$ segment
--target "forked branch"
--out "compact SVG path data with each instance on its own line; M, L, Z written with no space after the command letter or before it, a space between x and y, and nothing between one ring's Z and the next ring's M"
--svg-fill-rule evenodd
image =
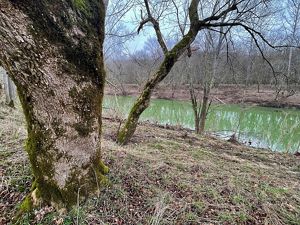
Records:
M168 49L166 44L165 43L163 36L161 32L159 22L152 16L149 5L148 0L144 0L145 5L147 12L147 17L145 18L143 18L142 11L141 12L141 18L142 20L138 28L138 34L143 28L143 26L149 22L152 23L154 29L156 33L157 39L165 55L168 53Z

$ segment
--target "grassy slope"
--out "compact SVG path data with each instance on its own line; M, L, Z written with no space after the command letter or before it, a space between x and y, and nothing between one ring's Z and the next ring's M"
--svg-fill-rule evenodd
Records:
M103 157L111 169L109 176L111 184L100 192L99 196L90 199L66 215L59 215L50 207L37 210L32 221L25 215L20 224L169 224L300 224L300 159L293 156L252 149L236 145L208 137L199 137L184 130L171 130L145 124L140 126L132 143L125 147L118 146L113 140L118 124L111 120L104 120ZM29 190L31 182L30 169L26 155L23 150L23 144L26 137L23 121L23 117L20 110L11 110L0 103L0 173L2 182L0 188L0 224L6 224L15 214L15 208Z

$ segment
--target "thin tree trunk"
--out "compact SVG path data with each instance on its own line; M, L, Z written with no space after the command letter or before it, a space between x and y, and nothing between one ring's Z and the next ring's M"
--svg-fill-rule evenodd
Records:
M217 15L212 16L202 20L199 20L198 7L200 3L200 0L192 0L189 5L188 12L190 23L190 28L187 34L169 51L165 43L160 29L159 22L152 16L148 0L144 0L145 5L147 12L147 18L143 18L138 29L138 33L143 27L143 26L149 22L152 23L154 29L159 43L164 53L165 57L157 72L151 77L144 87L143 91L139 97L135 102L123 127L119 131L117 136L117 140L119 144L126 144L130 139L133 135L136 129L138 122L139 118L142 113L149 105L150 100L153 89L166 77L176 62L183 53L188 49L188 56L190 56L191 52L190 46L195 39L199 31L206 28L210 26L209 21L216 21L227 15L228 13L237 9L237 3L229 4L228 9L225 9Z
M292 59L293 55L293 48L290 47L289 50L289 55L288 64L287 75L286 88L288 91L290 87L289 86L289 82L288 82L290 78L291 72Z
M12 81L5 71L4 69L3 71L3 78L4 88L5 98L5 102L8 106L13 107L14 107L15 93L15 89L14 85Z
M190 82L189 86L190 96L192 104L192 107L194 115L195 129L195 133L198 134L199 134L200 130L200 117L199 110L201 109L201 105L200 104L198 108L197 97L195 93L195 88L193 86L192 80L193 79L189 78Z
M174 65L178 59L184 52L188 47L194 40L198 31L196 30L190 30L188 34L184 36L182 40L169 52L166 55L163 61L158 70L147 82L144 87L142 92L138 98L135 102L123 127L122 127L118 133L117 140L119 144L127 144L133 135L137 127L139 118L143 111L148 108L150 101L153 89L167 76Z
M101 119L103 91L105 80L102 47L104 36L104 25L105 9L102 1L87 0L80 4L76 1L52 0L35 1L31 0L0 0L0 38L1 42L0 63L11 77L16 85L21 103L26 117L28 136L26 146L35 180L32 187L32 191L22 204L21 210L27 211L40 203L46 203L51 204L58 208L70 207L76 203L78 194L83 197L97 190L105 180L104 175L108 170L101 160Z
M8 80L7 85L8 83L8 96L9 96L7 100L8 105L12 107L14 107L15 94L15 90L13 82L10 78L11 77L7 76Z
M205 86L204 89L203 94L202 105L200 115L200 121L199 130L199 134L202 134L203 133L205 129L205 125L207 114L208 106L209 94L209 90L210 88Z
M223 28L221 28L216 48L214 50L213 62L212 67L212 74L210 78L209 77L209 82L205 82L204 85L202 101L200 112L199 121L199 129L198 134L202 134L204 133L207 115L208 110L209 106L209 99L211 88L212 88L214 84L214 79L215 81L218 71L218 61L222 46L224 38L223 33ZM214 44L213 47L214 49Z
M248 53L248 59L249 61L247 65L246 72L246 77L245 86L248 87L249 85L249 81L250 77L252 74L252 70L253 58L252 54L253 48L253 39L251 39L249 52Z
M195 132L196 134L200 134L200 119L198 115L196 115L194 121L195 119Z

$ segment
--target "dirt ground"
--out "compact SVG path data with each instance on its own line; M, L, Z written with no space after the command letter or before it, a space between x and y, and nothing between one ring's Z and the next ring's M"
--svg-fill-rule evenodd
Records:
M268 225L291 224L296 225L300 224L300 158L296 156L249 148L223 141L207 136L198 136L185 129L171 127L167 129L149 124L141 124L138 129L131 143L124 147L117 145L114 140L119 123L107 117L104 121L103 134L103 157L105 162L110 168L109 178L110 182L108 186L102 188L99 194L78 205L71 211L65 214L60 214L50 207L41 207L35 210L32 215L25 215L19 220L19 224L114 224L214 224L263 224ZM23 116L20 109L12 110L0 102L0 174L1 178L0 195L0 224L12 224L12 219L15 215L19 204L29 191L32 181L32 177L27 156L23 148L26 135Z
M282 108L286 107L291 108L300 108L300 93L299 91L294 95L287 98L281 98L277 101L275 101L275 94L274 89L269 86L261 86L259 93L256 86L246 87L242 85L222 85L212 90L211 97L212 101L216 103L235 104L259 105L262 106L278 107ZM167 99L188 100L190 99L189 91L187 86L182 86L174 88L173 89L169 86L165 86L161 85L155 90L153 94L153 98ZM113 95L113 94L122 95L137 96L141 92L141 88L136 85L123 85L123 92L120 87L114 86L108 84L106 87L106 94ZM201 97L201 89L200 91L199 97Z

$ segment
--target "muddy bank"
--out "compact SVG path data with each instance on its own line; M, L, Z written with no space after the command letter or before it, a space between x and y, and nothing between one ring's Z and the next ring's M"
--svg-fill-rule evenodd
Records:
M259 92L258 91L257 86L246 87L237 85L222 85L217 88L213 88L211 95L211 99L214 103L229 104L239 104L256 105L268 107L283 108L296 108L300 109L300 93L298 92L294 95L287 98L282 98L277 101L275 99L276 94L274 90L269 86L261 86ZM186 100L190 100L190 96L189 91L187 86L173 87L160 85L158 88L156 88L153 94L153 98L164 99ZM114 87L108 84L106 87L105 93L109 95L119 95L138 96L141 91L141 87L137 85L132 85L128 84L126 85L122 85L122 87ZM200 89L199 94L199 98L201 98L202 93Z
M264 107L281 108L289 108L300 109L300 104L288 103L275 101L271 101L269 102L265 102L259 103L256 105Z

